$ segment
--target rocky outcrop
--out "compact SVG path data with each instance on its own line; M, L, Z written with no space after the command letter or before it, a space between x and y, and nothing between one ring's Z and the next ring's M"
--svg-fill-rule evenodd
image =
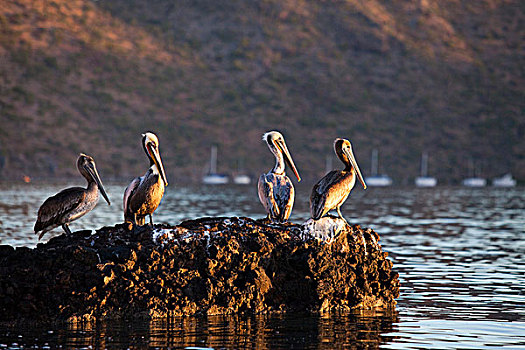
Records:
M24 318L43 319L73 319L78 318L144 316L148 317L205 314L253 313L294 310L307 310L315 312L361 308L393 307L399 292L398 274L392 271L392 263L378 243L379 237L373 230L334 222L336 227L328 238L313 231L311 227L293 224L278 225L246 218L204 218L183 222L177 226L158 225L141 227L131 231L124 225L101 228L93 234L89 231L77 231L70 236L62 235L32 249L0 246L0 314L4 315L4 320Z

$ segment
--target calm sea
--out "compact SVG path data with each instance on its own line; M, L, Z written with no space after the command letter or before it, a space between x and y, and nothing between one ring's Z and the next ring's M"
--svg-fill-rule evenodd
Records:
M525 189L439 187L430 189L407 188L383 188L355 189L341 210L349 222L372 228L380 234L383 250L389 252L401 280L401 292L395 312L365 312L348 315L320 316L301 314L217 317L190 317L172 320L140 321L133 322L113 321L76 326L72 325L48 327L32 324L0 327L0 348L141 348L286 349L378 348L393 349L470 349L493 348L525 349ZM256 191L256 186L181 187L171 183L162 202L154 217L156 223L178 224L182 220L208 216L245 216L257 218L264 216ZM0 244L34 247L38 241L32 230L39 205L49 196L72 184L57 185L17 184L0 184ZM126 184L112 184L105 186L113 204L109 206L102 199L94 211L70 225L72 230L94 229L122 222L122 195ZM307 220L309 187L296 188L297 196L291 220L299 223ZM63 232L58 229L44 236L44 241Z

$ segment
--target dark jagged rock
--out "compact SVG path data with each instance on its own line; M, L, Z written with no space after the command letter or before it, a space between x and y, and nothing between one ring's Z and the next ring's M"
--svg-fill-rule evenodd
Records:
M40 319L76 319L96 317L159 316L300 310L321 311L382 307L393 307L399 292L398 274L392 271L392 263L377 243L379 237L374 230L345 225L329 244L314 238L305 239L304 227L296 224L276 225L260 220L233 217L229 218L205 218L182 222L179 226L156 225L153 229L147 226L130 231L123 225L102 228L92 235L90 231L75 232L70 236L62 235L32 249L0 246L0 312L5 320L25 318Z

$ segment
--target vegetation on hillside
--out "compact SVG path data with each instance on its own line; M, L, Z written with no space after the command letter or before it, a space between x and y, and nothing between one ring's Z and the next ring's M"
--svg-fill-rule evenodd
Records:
M103 0L5 0L0 3L0 171L3 178L76 176L75 160L79 151L94 155L102 177L125 179L142 174L148 165L140 143L140 134L148 129L157 133L168 177L176 182L195 182L206 170L212 143L219 147L219 171L234 172L240 165L250 174L257 175L273 166L273 158L261 140L262 133L273 128L282 131L303 178L312 182L324 174L326 157L333 154L332 142L335 137L349 137L364 175L369 175L371 149L379 148L381 172L388 172L399 183L406 183L418 175L421 152L426 150L430 156L429 171L443 183L455 182L468 175L468 160L474 159L475 166L487 178L508 172L525 181L525 105L523 27L525 5L517 0L488 0L472 2L453 2L441 0L401 1L352 0L332 2L297 0L230 1Z

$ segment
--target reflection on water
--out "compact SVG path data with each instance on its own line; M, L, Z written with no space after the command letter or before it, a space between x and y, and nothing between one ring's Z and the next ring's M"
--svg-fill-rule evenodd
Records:
M84 330L57 328L51 333L26 335L40 339L33 344L61 344L81 347L94 346L119 348L123 345L142 348L194 346L220 348L300 348L330 348L332 343L345 347L358 343L357 347L414 348L499 348L503 346L525 347L525 188L504 189L490 188L480 189L439 187L430 189L398 188L355 190L341 210L350 222L373 228L380 233L383 250L388 251L401 278L401 291L396 315L377 314L321 317L302 315L283 315L230 318L187 318L172 322L98 324ZM258 200L255 186L241 187L229 186L186 188L171 185L154 217L155 222L177 224L182 220L208 216L235 216L264 217L264 212ZM32 229L38 208L44 199L68 185L5 185L0 185L0 244L34 247L37 241ZM71 225L71 230L92 229L122 222L121 198L126 184L105 186L113 203L110 207L102 200L94 211ZM297 198L291 220L300 223L308 218L308 185L296 187ZM0 343L10 347L13 343L30 345L24 334L9 333L0 326ZM59 228L45 235L44 240L62 233ZM17 342L19 334L24 339Z
M323 348L330 349L357 346L355 345L377 347L392 340L396 336L386 335L393 332L393 323L397 321L396 314L367 313L359 315L337 315L330 317L321 317L302 314L190 317L168 320L162 319L149 322L130 322L118 321L107 323L103 322L79 325L73 325L54 331L44 328L32 327L11 329L12 335L0 334L0 345L13 346L7 340L14 335L27 347L40 348L56 344L69 348L113 348L117 349L136 348L172 348L179 349L187 347L239 349L251 348L264 349Z

